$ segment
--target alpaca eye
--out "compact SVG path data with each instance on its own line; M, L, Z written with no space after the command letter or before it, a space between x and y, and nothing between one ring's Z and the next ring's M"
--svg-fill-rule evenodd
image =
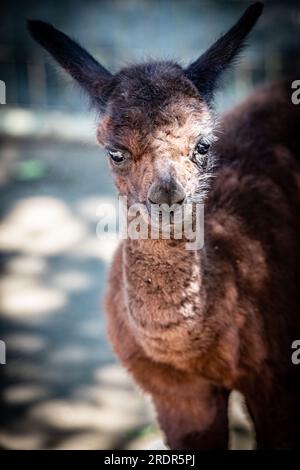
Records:
M115 151L112 150L108 151L108 154L111 159L116 165L120 164L124 162L126 158L124 154L122 152L118 151Z
M194 149L192 155L191 160L196 164L201 167L202 167L205 161L205 156L208 152L210 147L210 142L205 138L201 138L203 139L199 140Z
M208 151L210 147L210 144L208 140L204 138L202 138L197 144L195 148L195 151L201 155L205 155Z

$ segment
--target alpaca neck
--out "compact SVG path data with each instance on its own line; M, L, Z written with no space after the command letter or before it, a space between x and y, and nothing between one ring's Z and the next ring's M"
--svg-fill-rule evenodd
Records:
M205 299L202 282L201 267L201 251L188 251L183 241L161 240L126 240L124 247L124 271L126 291L127 308L131 325L144 348L150 352L152 357L156 354L156 359L164 358L168 355L181 351L190 344L190 337L195 329L195 324L199 330L203 314Z

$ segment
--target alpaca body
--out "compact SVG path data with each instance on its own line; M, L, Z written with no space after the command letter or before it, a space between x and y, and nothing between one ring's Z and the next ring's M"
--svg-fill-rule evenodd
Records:
M184 241L160 240L126 241L118 248L112 268L106 304L110 337L120 358L144 390L152 395L158 412L158 418L166 432L169 446L181 448L227 447L226 412L228 392L236 388L244 394L256 427L258 447L282 448L295 446L300 439L300 373L291 360L291 343L300 336L300 292L299 288L300 270L300 168L296 158L300 151L300 138L297 134L300 112L290 101L288 83L260 89L247 101L225 116L221 124L221 134L216 151L220 162L205 209L205 247L197 252L185 250ZM276 114L278 109L285 115L284 127Z

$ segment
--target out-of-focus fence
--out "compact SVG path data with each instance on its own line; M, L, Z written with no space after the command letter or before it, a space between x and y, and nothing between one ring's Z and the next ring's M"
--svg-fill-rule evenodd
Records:
M138 60L150 56L154 57L177 58L186 63L194 59L236 20L249 3L248 1L229 1L163 0L107 0L71 1L67 0L38 2L34 1L22 2L12 0L3 2L0 37L0 58L1 74L0 79L5 81L7 88L7 104L14 106L44 109L62 109L66 111L80 111L84 105L78 94L61 79L61 74L55 71L48 56L27 34L25 22L26 18L39 18L52 23L80 41L106 66L114 71L129 61ZM300 7L297 1L280 2L276 1L266 1L265 13L251 36L250 42L251 46L228 82L228 92L236 101L259 82L278 78L300 69L300 50L299 38L300 16ZM230 98L225 97L224 106Z

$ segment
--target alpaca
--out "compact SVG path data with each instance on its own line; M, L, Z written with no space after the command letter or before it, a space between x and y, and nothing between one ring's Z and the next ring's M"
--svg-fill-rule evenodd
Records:
M300 167L299 108L291 103L291 83L285 82L263 87L219 120L217 133L213 102L214 92L221 76L243 47L245 38L260 16L263 6L258 2L249 7L237 23L199 58L185 69L173 62L150 62L125 68L115 75L111 74L80 46L61 32L41 21L29 21L29 28L32 35L86 91L101 114L97 135L98 140L107 150L108 159L119 194L127 196L129 205L140 201L150 208L151 204L167 203L182 206L188 201L205 201L205 244L201 250L186 250L184 239L126 239L120 243L111 266L106 302L108 332L116 354L141 388L152 397L158 419L170 449L228 449L228 398L231 390L239 390L244 396L255 426L258 449L293 449L300 443L300 370L291 362L292 342L300 337L300 252L299 248L300 224Z

